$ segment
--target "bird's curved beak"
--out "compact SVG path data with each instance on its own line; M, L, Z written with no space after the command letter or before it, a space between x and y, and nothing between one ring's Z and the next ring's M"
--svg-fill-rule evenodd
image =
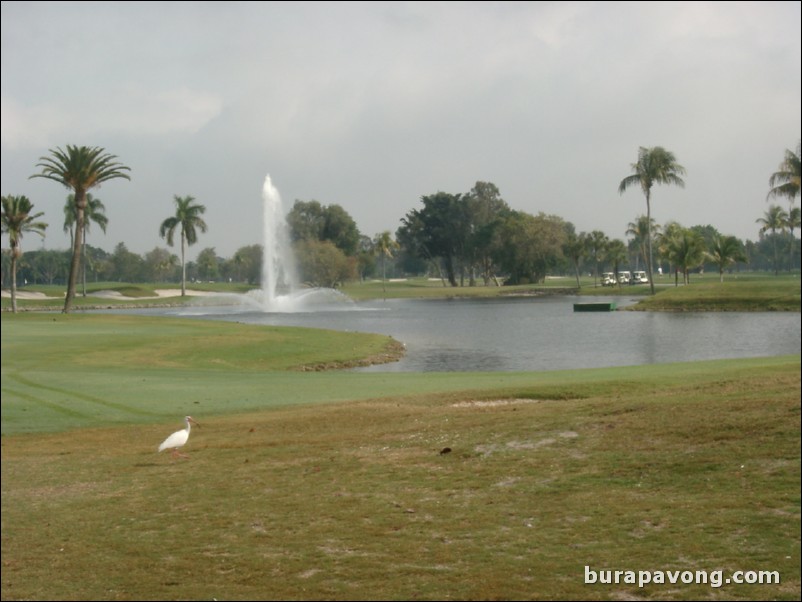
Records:
M199 427L202 425L199 423L194 419L190 417L189 420L190 422Z

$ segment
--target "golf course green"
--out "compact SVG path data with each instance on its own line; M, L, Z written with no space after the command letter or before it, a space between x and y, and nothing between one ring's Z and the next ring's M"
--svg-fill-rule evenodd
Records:
M800 599L800 355L589 370L516 373L358 373L336 368L392 359L399 346L384 336L191 320L91 313L2 313L2 600L273 599L277 600L702 599L796 600ZM161 441L182 427L185 414L198 420L179 458L156 451Z

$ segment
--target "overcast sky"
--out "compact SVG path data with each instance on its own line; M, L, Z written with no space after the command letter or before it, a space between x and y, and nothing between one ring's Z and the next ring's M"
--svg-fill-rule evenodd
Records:
M137 254L168 245L157 235L160 222L174 214L173 196L192 196L205 207L208 230L190 250L190 259L206 246L229 258L240 246L262 243L262 185L268 173L283 198L285 214L296 199L343 206L366 236L399 228L401 219L431 193L466 193L479 181L493 182L512 209L560 216L581 231L601 230L610 237L625 239L626 226L646 211L639 188L619 196L618 183L631 172L639 147L664 146L687 169L685 189L661 186L652 190L652 217L661 225L673 219L685 226L710 224L723 233L757 241L757 219L765 214L769 177L800 138L801 2L470 2L28 2L2 1L2 195L27 195L49 223L46 248L67 249L62 210L69 191L48 179L29 179L49 149L71 145L100 146L131 168L131 181L114 180L91 192L106 205L107 234L93 227L87 242L111 252L120 241ZM37 235L27 235L23 249L41 248Z

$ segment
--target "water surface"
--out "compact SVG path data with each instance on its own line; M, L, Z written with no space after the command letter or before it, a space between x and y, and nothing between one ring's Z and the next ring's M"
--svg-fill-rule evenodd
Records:
M568 296L511 298L431 300L413 299L338 303L292 313L255 311L246 307L198 307L156 311L167 314L254 324L298 326L386 334L405 344L407 355L399 362L356 369L360 371L533 371L608 367L716 359L775 356L800 353L800 312L686 312L680 313L623 311L603 312L573 312L573 303L588 302L586 298ZM613 301L622 306L635 301L599 297L593 301Z

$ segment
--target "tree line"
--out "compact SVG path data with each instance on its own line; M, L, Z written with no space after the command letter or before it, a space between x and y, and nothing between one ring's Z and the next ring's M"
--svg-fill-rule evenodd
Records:
M344 282L361 278L399 276L427 274L441 279L445 287L539 283L549 274L575 274L578 287L581 272L597 276L604 267L616 272L628 266L645 267L653 292L655 266L688 280L690 271L712 265L722 277L726 270L748 265L752 269L791 269L799 267L799 243L793 231L800 226L799 208L793 205L799 193L800 145L795 152L787 150L777 172L770 175L767 199L787 198L790 210L772 204L761 219L757 243L721 234L712 225L684 227L674 222L659 226L651 216L653 186L661 184L683 186L685 170L671 153L661 147L641 148L629 174L618 183L619 194L638 186L646 199L646 213L628 224L627 241L609 238L602 231L576 232L574 225L555 215L533 214L511 209L494 183L478 181L468 193L439 192L421 197L421 207L407 211L394 235L387 230L371 238L360 233L353 218L340 206L296 200L286 220L302 281L311 286L335 287ZM23 233L32 232L44 236L47 225L26 196L3 196L2 228L9 236L9 249L3 253L3 285L10 284L14 311L18 271L24 282L67 283L64 312L69 312L80 275L85 291L86 275L96 281L155 282L180 282L183 295L188 279L237 281L260 284L262 249L259 244L243 246L229 259L218 257L213 247L201 250L195 262L185 262L185 252L209 229L202 216L206 209L191 196L174 196L175 211L160 224L159 233L171 248L179 238L181 258L159 247L139 257L120 243L111 254L85 243L92 222L105 231L107 220L103 203L88 192L98 184L118 177L130 180L129 169L101 148L67 146L53 150L36 165L42 170L31 176L51 179L72 190L64 209L64 228L71 233L72 251L32 251L22 260L21 241Z

